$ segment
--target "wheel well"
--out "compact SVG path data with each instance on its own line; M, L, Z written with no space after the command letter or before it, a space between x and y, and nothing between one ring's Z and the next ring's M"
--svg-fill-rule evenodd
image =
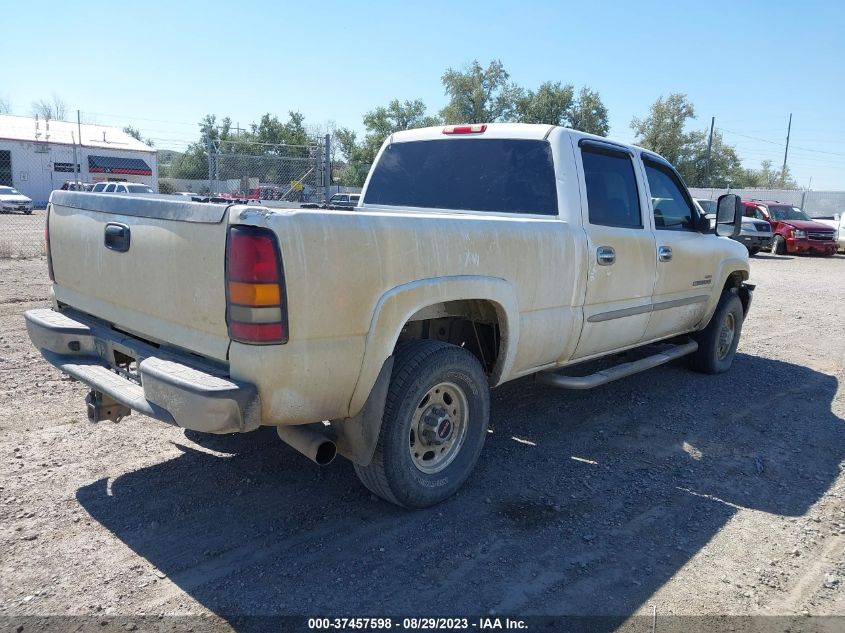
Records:
M726 292L735 291L739 297L743 306L743 314L747 314L749 306L749 297L748 292L743 291L743 283L750 277L746 271L733 271L728 277L723 288L722 295Z
M486 300L459 300L438 303L418 310L404 325L398 338L397 345L408 341L426 339L439 340L463 347L472 353L479 361L487 375L491 374L499 358L501 339L499 311L494 303Z

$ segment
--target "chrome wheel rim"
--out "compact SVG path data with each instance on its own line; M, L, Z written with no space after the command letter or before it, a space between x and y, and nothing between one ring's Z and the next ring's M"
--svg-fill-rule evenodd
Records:
M411 458L416 468L425 474L435 474L445 469L453 461L460 451L466 437L469 411L467 398L463 390L456 384L449 382L441 382L430 388L419 402L412 419L409 435L409 450Z
M718 340L718 356L719 360L724 360L727 356L730 350L736 334L736 321L733 313L728 312L723 320L720 328Z

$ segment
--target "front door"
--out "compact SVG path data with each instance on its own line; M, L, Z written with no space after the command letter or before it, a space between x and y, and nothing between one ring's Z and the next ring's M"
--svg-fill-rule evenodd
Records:
M696 228L698 213L681 179L672 167L663 161L643 154L643 163L652 204L657 270L651 317L643 341L649 341L693 330L703 317L712 289L719 250L713 242L719 238L712 234L702 234Z
M584 326L573 358L583 358L635 345L642 337L648 324L656 271L654 235L644 217L645 197L638 186L633 155L627 149L607 143L582 139L575 153L582 159L577 161L580 174L583 224L588 243L589 260L584 311Z

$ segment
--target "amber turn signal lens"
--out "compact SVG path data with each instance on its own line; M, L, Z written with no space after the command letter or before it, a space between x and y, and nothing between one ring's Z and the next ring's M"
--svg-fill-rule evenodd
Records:
M230 303L249 306L275 306L280 305L280 292L278 284L253 284L237 282L229 282L229 299Z

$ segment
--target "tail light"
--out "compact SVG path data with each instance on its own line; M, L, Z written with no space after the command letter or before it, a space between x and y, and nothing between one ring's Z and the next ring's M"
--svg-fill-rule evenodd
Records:
M473 134L484 133L487 128L487 124L476 124L472 125L461 125L444 127L442 133L447 135L466 134Z
M229 337L233 340L251 344L282 344L288 342L287 305L282 260L277 240L273 232L263 228L247 226L234 226L229 229L226 252L227 320Z
M51 208L51 204L48 204L45 225L45 252L47 260L48 272L49 278L51 281L55 281L53 266L50 247L49 226Z

